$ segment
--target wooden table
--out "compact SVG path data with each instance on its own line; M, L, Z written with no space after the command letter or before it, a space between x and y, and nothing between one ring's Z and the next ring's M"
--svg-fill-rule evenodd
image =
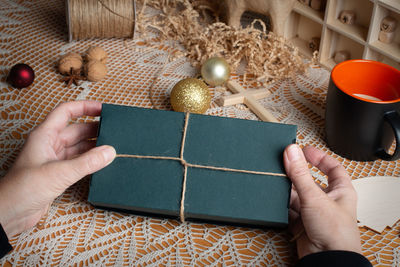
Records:
M0 175L4 176L12 164L30 130L44 119L45 115L59 103L80 99L90 99L110 103L151 108L169 109L168 96L173 85L184 77L195 76L196 72L184 58L163 67L169 47L161 45L154 49L146 49L139 40L104 39L67 42L64 4L62 0L48 1L0 1L0 71L1 75L0 92ZM289 242L290 235L287 231L265 230L180 222L173 220L162 220L99 210L87 203L88 177L69 189L54 202L47 217L36 227L10 239L15 250L0 261L4 265L121 265L238 265L285 266L296 262L295 245ZM280 122L298 124L298 143L302 145L309 144L324 150L340 160L354 179L377 175L400 176L400 167L398 162L377 161L364 163L346 160L328 150L324 141L323 125L324 126L323 111L329 73L322 68L312 68L307 75L299 75L296 79L283 81L270 87L271 93L267 98L259 100ZM91 45L99 45L109 53L109 74L105 80L96 83L84 82L79 86L66 87L56 69L56 63L61 55L71 51L82 53ZM390 266L400 264L400 222L380 234L360 227L363 245L363 252L376 266ZM35 83L27 89L19 90L11 88L5 80L11 66L22 61L33 67L36 73ZM207 114L256 120L256 116L243 105L220 107L216 101L227 92L212 88L213 102ZM326 185L326 177L314 168L310 170L317 181ZM246 88L253 88L253 83L243 83L241 75L232 77ZM151 86L153 99L149 98ZM134 51L137 46L143 51Z

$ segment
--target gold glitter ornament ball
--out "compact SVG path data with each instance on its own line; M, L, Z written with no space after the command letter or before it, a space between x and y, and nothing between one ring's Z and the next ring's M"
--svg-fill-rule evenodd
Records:
M201 74L206 83L212 86L217 86L222 84L228 80L230 76L230 69L229 65L224 58L218 57L213 57L208 59L204 62L204 63L201 68Z
M172 107L175 111L184 112L199 113L203 113L210 107L211 99L211 95L209 90L206 84L199 79L191 78L187 78L178 82L173 88L171 92L170 98Z

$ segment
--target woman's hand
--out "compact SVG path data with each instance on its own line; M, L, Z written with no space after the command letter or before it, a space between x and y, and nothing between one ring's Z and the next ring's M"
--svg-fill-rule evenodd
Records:
M53 200L61 194L70 186L85 176L99 170L112 162L116 154L114 148L109 146L94 147L96 142L89 139L97 135L98 123L83 123L69 124L70 119L86 115L91 116L99 116L101 112L101 103L92 101L76 101L62 104L49 113L44 122L31 132L22 150L13 166L4 178L0 179L0 222L9 238L10 237L34 226L47 211Z
M344 168L338 161L321 151L313 147L308 146L302 151L298 145L289 145L284 152L284 162L286 171L294 186L292 190L290 210L291 228L293 234L296 235L303 232L297 240L297 247L299 259L312 253L328 250L343 250L361 253L361 245L356 213L357 205L357 194L351 183L351 179ZM324 191L315 183L308 168L307 161L318 168L328 176L328 181L329 185Z

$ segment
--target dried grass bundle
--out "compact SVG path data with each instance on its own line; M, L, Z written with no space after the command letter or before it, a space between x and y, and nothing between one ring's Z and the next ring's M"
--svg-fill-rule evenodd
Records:
M223 56L231 66L233 73L242 61L246 62L246 73L256 77L257 81L267 84L293 76L298 73L304 73L311 63L305 63L303 59L299 54L297 49L287 42L284 38L276 36L273 32L268 33L264 21L256 20L244 29L238 29L219 22L218 7L207 1L201 0L140 0L139 2L142 6L138 14L137 29L147 41L146 36L150 28L156 29L160 32L159 36L155 41L175 40L182 44L186 51L173 51L173 58L184 56L188 57L194 66L200 66L204 61L213 56ZM160 11L158 16L146 14L145 10L148 5ZM255 23L259 23L264 29L255 29ZM313 58L316 59L316 53Z

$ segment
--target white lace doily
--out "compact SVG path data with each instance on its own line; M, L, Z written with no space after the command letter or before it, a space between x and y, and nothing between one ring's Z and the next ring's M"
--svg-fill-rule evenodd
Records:
M161 44L157 49L146 49L139 40L102 39L67 42L67 29L65 21L65 8L63 0L43 1L0 0L0 152L0 175L4 176L14 160L30 130L44 119L45 115L59 103L80 99L89 99L125 105L168 109L168 94L175 83L183 77L193 76L197 73L184 58L164 65L167 56L168 46ZM95 266L118 265L212 265L284 266L293 264L296 258L294 245L289 242L290 236L287 231L265 230L180 222L173 220L163 220L106 211L95 209L87 203L88 178L85 178L61 195L50 209L47 219L38 226L11 239L14 250L0 261L2 265L42 266L51 265L90 265ZM399 162L378 161L363 163L343 159L328 150L324 141L324 104L329 74L326 70L312 67L307 75L298 75L296 79L283 81L270 87L272 94L260 102L282 122L298 125L298 143L302 145L312 145L324 150L340 160L354 179L369 176L400 176ZM66 87L56 69L56 62L62 54L72 51L82 53L91 45L99 45L109 53L109 73L106 79L96 83L84 82L79 86ZM400 264L399 238L400 222L379 234L360 227L363 245L363 252L374 265L385 266L396 266ZM22 61L33 67L36 73L35 83L27 89L19 90L11 88L6 82L6 76L11 66ZM257 120L256 116L244 106L219 107L215 101L225 92L217 88L211 88L214 102L206 114ZM317 180L326 185L326 177L314 167L311 171ZM232 79L236 79L246 88L254 87L252 83L243 83L241 75L234 75ZM149 96L149 88L153 84L153 102ZM135 51L134 47L140 47L142 51Z

